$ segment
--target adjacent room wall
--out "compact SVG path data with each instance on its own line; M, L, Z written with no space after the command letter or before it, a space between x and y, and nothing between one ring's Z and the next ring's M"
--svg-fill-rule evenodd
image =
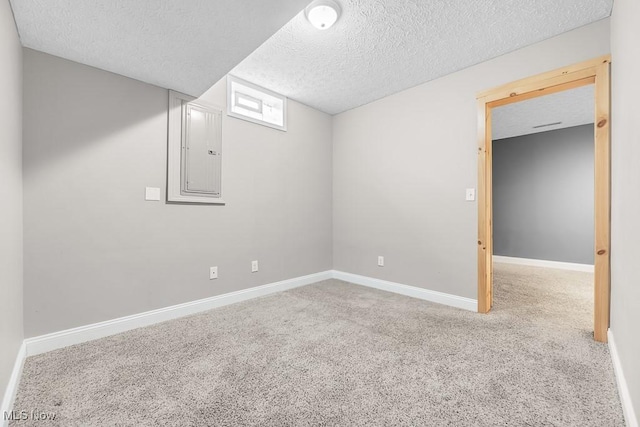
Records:
M637 194L637 186L640 181L640 128L638 124L640 109L638 102L640 98L640 50L637 42L640 38L640 28L637 23L640 18L640 3L636 0L616 0L613 7L611 37L612 61L612 223L611 252L612 261L611 282L611 330L613 334L636 416L640 416L640 341L637 336L640 323L640 247L640 199Z
M333 141L334 149L334 269L471 298L477 298L477 203L465 201L465 188L477 187L477 108L475 98L478 92L522 78L609 53L609 19L603 20L346 112L334 117ZM377 267L377 255L385 255L385 267Z
M1 203L0 214L0 398L3 398L23 337L23 227L22 188L22 50L9 2L5 0L0 0L0 87L4 98L0 104L0 199Z
M493 195L494 255L594 265L594 135L593 124L579 126L493 141Z
M25 48L24 144L25 298L25 335L30 337L331 269L332 190L331 117L290 100L287 133L225 116L223 120L223 196L227 206L171 204L144 201L145 186L160 187L166 195L168 90ZM224 79L202 97L224 109L227 88ZM209 266L219 267L219 280L209 280ZM251 260L259 260L260 272L251 274Z

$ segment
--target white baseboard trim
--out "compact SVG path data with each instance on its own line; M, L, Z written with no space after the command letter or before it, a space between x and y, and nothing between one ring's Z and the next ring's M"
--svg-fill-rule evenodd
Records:
M624 416L627 427L638 427L638 423L629 391L620 360L612 331L609 328L608 333L608 344L612 360L615 375Z
M13 369L9 381L5 390L0 411L0 426L8 426L8 420L5 420L4 414L10 412L13 408L13 404L17 393L26 355L26 346L23 340L16 357Z
M333 273L333 278L356 284L420 299L472 311L477 311L477 300L431 290L368 277L334 270Z
M136 314L106 321L25 339L22 351L22 358L97 339L138 328L151 325L243 301L334 278L357 284L464 309L473 311L477 311L477 300L457 296L444 293L343 272L330 270L243 290Z
M154 310L124 317L25 339L26 349L26 355L30 356L81 343L169 320L174 319L243 301L314 283L332 278L332 271L325 271L256 287Z
M567 270L589 272L594 272L594 266L587 264L571 263L554 261L511 257L493 255L493 261L497 263L513 264L561 269Z

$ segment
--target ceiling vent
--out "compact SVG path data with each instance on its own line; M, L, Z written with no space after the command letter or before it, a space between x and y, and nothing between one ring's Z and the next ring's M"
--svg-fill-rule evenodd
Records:
M557 125L562 124L562 122L552 122L554 123L549 123L535 126L531 127L535 129L542 128Z

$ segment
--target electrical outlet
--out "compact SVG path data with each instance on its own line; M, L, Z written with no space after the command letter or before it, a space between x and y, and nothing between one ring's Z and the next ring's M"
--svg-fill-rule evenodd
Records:
M384 265L384 256L378 256L378 266L383 267Z
M253 260L251 264L251 272L253 273L258 272L259 268L258 262L257 260Z
M218 267L217 266L211 267L210 268L210 280L219 278L218 277Z

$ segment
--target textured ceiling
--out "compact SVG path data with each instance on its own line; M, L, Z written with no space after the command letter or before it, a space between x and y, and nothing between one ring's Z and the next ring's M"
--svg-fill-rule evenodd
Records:
M593 123L595 115L594 86L589 85L583 87L499 107L492 110L492 136L494 140L559 129ZM533 127L556 122L562 122L561 124L540 128Z
M164 87L199 96L276 32L308 4L308 0L33 0L11 0L18 29L24 46Z
M335 114L364 104L539 41L610 16L613 0L452 0L337 0L342 8L342 15L334 27L324 31L314 29L300 13L234 69L231 73L325 112Z

